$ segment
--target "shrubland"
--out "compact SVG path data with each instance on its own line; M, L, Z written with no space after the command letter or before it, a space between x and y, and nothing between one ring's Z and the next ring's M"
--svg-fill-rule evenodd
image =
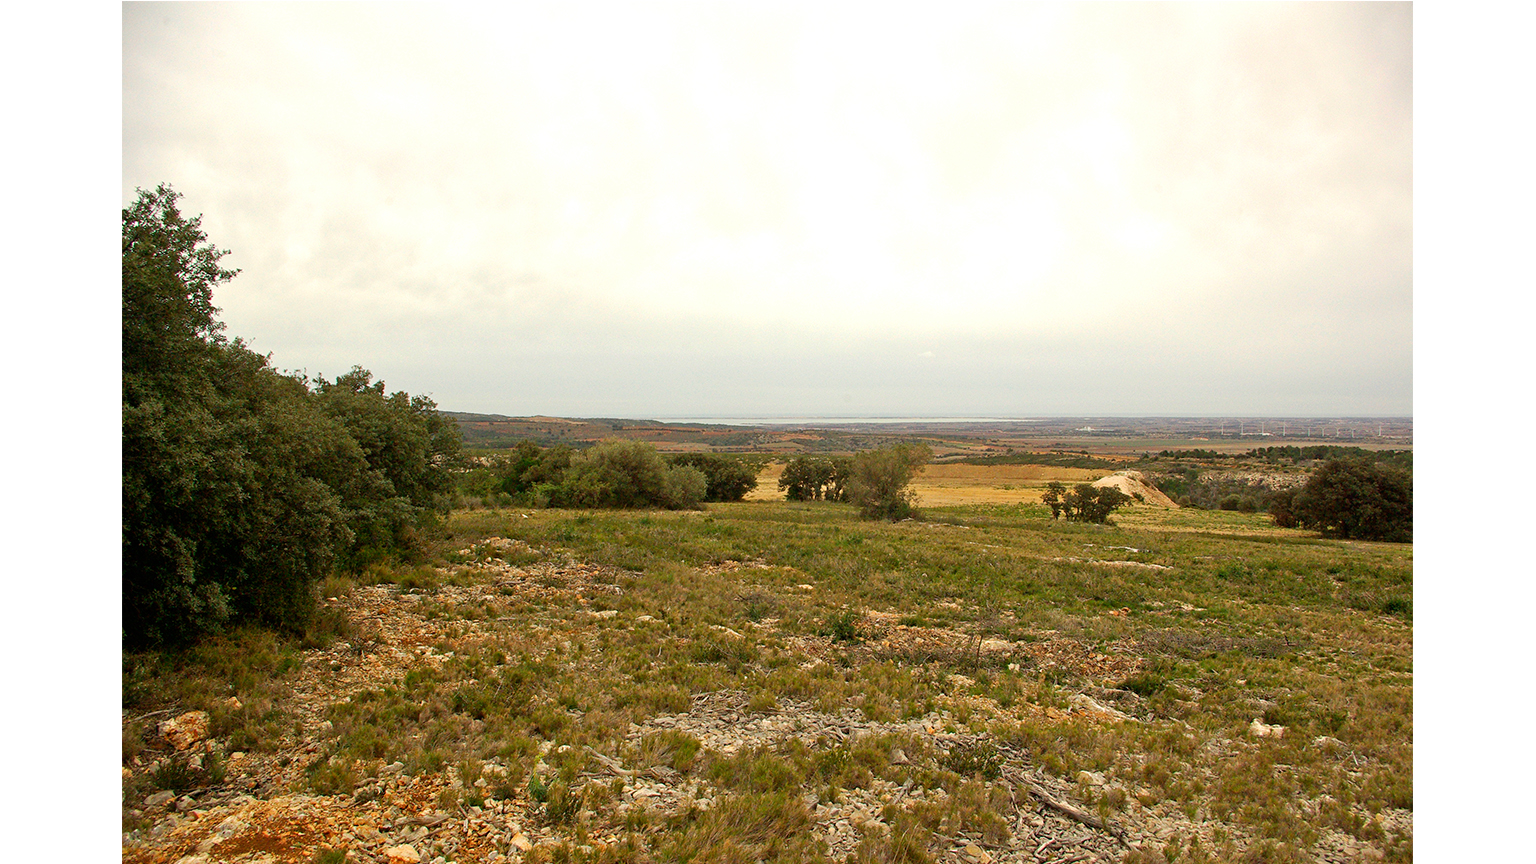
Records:
M425 565L381 564L335 592L341 608L374 615L360 597L401 597L432 651L340 693L309 721L281 695L298 671L283 647L249 641L251 664L216 642L179 662L154 654L125 657L125 701L136 713L164 706L211 708L254 761L295 755L289 788L363 807L396 764L459 824L507 813L539 844L526 860L828 860L832 815L876 801L851 853L858 860L947 860L959 837L1000 851L1037 848L1017 778L1022 770L1131 838L1109 861L1312 860L1346 842L1393 860L1412 860L1412 547L1400 544L1352 544L1273 526L1263 514L1128 507L1111 526L1055 520L1041 503L928 508L922 521L867 520L848 502L780 501L713 504L702 510L475 509L451 514ZM871 730L849 739L770 740L728 752L667 724L725 699L739 715L732 728L842 716ZM345 639L365 653L325 653L336 676L393 644L360 616ZM637 791L691 788L693 806L643 807ZM233 716L219 705L231 693L258 710ZM219 787L240 788L252 767L240 762ZM1084 695L1124 716L1079 707ZM1254 722L1283 736L1255 737Z

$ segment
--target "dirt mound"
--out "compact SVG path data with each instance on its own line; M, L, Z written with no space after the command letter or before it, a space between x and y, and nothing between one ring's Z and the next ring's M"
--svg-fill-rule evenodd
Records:
M1091 484L1097 488L1114 487L1138 500L1137 503L1173 508L1179 507L1172 499L1147 482L1141 472L1133 470L1124 470L1100 479Z

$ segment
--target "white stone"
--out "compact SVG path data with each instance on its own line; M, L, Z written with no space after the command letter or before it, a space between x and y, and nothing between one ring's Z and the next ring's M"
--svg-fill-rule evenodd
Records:
M1264 724L1260 719L1255 718L1250 725L1248 732L1252 737L1269 738L1283 738L1287 727L1277 725L1270 725Z
M422 858L412 845L405 844L385 849L383 853L385 860L391 864L419 864Z

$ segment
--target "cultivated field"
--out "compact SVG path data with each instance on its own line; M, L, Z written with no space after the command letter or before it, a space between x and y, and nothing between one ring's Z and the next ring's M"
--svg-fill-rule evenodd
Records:
M1043 466L930 466L914 485L927 518L894 524L860 521L848 505L754 500L691 512L458 511L426 564L377 566L361 580L334 579L323 587L330 633L297 645L246 632L184 654L124 658L124 861L495 861L1331 861L1412 860L1412 546L1324 540L1272 526L1264 515L1131 506L1106 527L1055 522L1037 500L1044 482L1093 480L1105 473ZM159 721L191 708L209 712L211 737L178 754L155 733ZM771 465L751 499L780 499Z

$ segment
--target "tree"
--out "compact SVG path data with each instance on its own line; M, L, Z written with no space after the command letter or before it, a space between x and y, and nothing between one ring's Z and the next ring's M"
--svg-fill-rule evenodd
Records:
M217 265L224 254L207 242L198 218L184 219L177 209L178 195L164 184L123 210L122 426L123 638L130 645L183 643L241 621L299 631L308 621L315 602L314 584L344 558L384 536L397 549L447 490L448 470L457 452L457 429L427 400L397 393L387 397L360 368L332 383L320 379L314 392L302 377L279 373L239 340L225 340L212 301L213 289L236 274Z
M202 572L209 532L215 517L238 502L239 486L229 478L240 471L243 456L217 412L219 401L209 373L220 339L212 288L236 275L217 264L225 254L207 243L198 219L184 220L176 206L179 195L163 184L151 193L141 190L135 204L122 211L122 285L123 542L124 636L131 640L181 640L202 628L219 626L232 614L227 590Z
M1284 524L1282 520L1332 536L1345 538L1397 542L1412 542L1412 477L1406 470L1392 465L1360 458L1328 460L1312 474L1307 483L1275 516L1277 524Z
M399 391L386 395L384 381L375 382L370 371L355 367L332 382L318 376L312 388L316 401L325 414L342 425L361 450L372 476L366 486L359 486L347 497L355 539L348 555L348 563L355 567L394 553L412 557L420 552L416 528L432 522L449 509L453 478L451 471L461 463L459 434L455 422L439 414L431 399Z
M1096 488L1090 484L1083 483L1075 486L1073 491L1067 494L1063 500L1063 509L1068 520L1100 524L1106 523L1111 512L1133 499L1117 488L1110 486Z
M1065 516L1066 520L1100 524L1105 523L1112 512L1133 499L1117 488L1110 486L1098 488L1086 483L1078 484L1069 492L1063 483L1053 481L1048 484L1046 493L1042 494L1042 501L1051 508L1053 520Z
M573 457L558 487L551 492L550 505L590 508L630 508L663 507L671 509L695 508L706 493L707 481L703 473L693 466L667 466L652 446L642 442L616 439L603 442Z
M853 458L848 486L848 500L857 505L863 517L885 519L895 521L915 515L915 494L907 487L932 456L931 450L925 445L916 443L902 443L860 453Z
M122 360L125 400L135 405L200 388L203 368L213 347L224 342L211 297L214 287L232 279L239 271L219 267L219 261L229 253L208 243L198 217L184 220L176 206L180 195L163 183L152 192L140 191L134 204L122 212Z
M785 491L787 500L815 500L838 501L846 500L846 487L851 469L851 461L845 457L816 457L800 456L790 460L778 481L778 488Z
M714 502L740 501L757 486L757 474L761 463L720 454L706 453L689 453L670 456L666 459L669 464L691 466L702 471L707 480L707 490L703 500Z
M1060 518L1064 504L1063 500L1067 492L1066 487L1061 482L1053 481L1048 484L1046 493L1042 494L1042 500L1051 510L1053 520Z

